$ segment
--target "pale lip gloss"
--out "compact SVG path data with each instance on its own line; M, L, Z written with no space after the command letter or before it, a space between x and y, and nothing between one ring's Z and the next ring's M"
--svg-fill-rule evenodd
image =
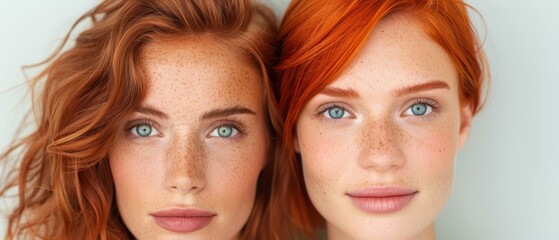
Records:
M180 208L172 208L156 212L150 214L153 218L156 224L162 228L169 231L177 233L187 233L196 231L202 229L208 225L209 225L216 215L215 213L189 208L190 209Z
M383 213L389 213L396 212L407 206L410 202L418 193L417 189L403 187L380 186L382 187L371 187L347 193L346 194L355 206L359 209L365 212L374 214Z

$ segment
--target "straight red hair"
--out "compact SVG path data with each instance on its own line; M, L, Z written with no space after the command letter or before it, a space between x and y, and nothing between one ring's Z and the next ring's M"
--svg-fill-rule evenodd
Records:
M297 118L308 101L328 85L332 83L358 53L379 21L393 14L404 14L414 20L417 24L430 38L441 46L451 58L459 76L460 100L462 104L469 104L475 114L481 109L484 81L487 71L485 59L473 27L470 21L467 10L472 8L461 0L295 0L289 5L280 28L279 41L282 48L280 58L275 68L276 72L275 86L279 97L280 110L284 119L284 160L277 163L276 171L282 178L277 180L277 187L273 198L275 202L272 206L278 208L277 216L284 216L288 221L282 224L281 229L289 234L302 233L313 238L316 228L323 227L323 220L310 202L305 188L299 156L294 153L293 139Z

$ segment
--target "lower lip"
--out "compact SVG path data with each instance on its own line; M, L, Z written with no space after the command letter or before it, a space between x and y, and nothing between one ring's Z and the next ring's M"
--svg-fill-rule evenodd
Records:
M181 233L187 233L196 231L201 229L209 225L212 220L214 216L187 217L164 217L154 216L155 221L157 225L164 229L172 232Z
M355 206L361 210L368 213L389 213L396 212L407 206L417 193L411 193L413 194L401 195L397 196L377 197L361 197L349 196Z

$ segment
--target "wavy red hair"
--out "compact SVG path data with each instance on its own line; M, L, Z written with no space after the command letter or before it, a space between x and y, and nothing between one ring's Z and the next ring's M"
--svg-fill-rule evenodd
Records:
M108 0L101 3L78 19L58 49L43 64L47 64L45 70L30 82L31 94L34 100L33 110L37 126L31 134L19 140L0 157L3 161L11 163L15 166L0 190L0 196L5 197L12 189L16 190L18 202L8 218L7 239L33 238L48 239L128 239L132 237L120 218L116 208L114 188L107 158L108 152L123 121L140 103L145 95L147 86L139 61L139 49L154 38L193 35L209 35L242 61L247 61L259 70L265 87L263 100L268 112L269 135L273 137L269 156L273 157L281 126L273 89L269 83L268 70L277 53L273 42L277 33L275 17L271 10L250 0L211 1L203 0L180 1L176 0ZM267 208L272 170L270 164L260 175L255 205L247 224L241 234L243 239L265 239L269 228L262 219L263 213ZM74 45L63 53L62 49L76 25L90 19L92 26L79 34Z
M276 74L275 85L279 98L280 110L284 119L284 160L277 165L278 176L282 176L274 193L273 206L279 210L276 214L283 216L289 220L281 226L284 233L292 234L291 228L312 238L316 229L323 226L323 220L310 202L305 189L299 156L294 153L293 136L298 116L307 102L328 85L332 83L358 53L379 21L393 14L404 14L415 20L417 24L428 36L442 47L451 58L459 76L460 99L462 104L469 104L475 115L482 107L484 80L488 72L486 62L474 28L470 21L467 10L472 8L461 0L294 0L288 7L280 27L279 40L282 47L280 58L275 68Z

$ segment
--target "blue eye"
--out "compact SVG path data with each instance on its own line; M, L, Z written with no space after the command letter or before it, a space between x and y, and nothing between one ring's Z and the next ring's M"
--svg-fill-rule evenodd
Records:
M343 117L344 117L346 110L340 107L332 107L327 110L329 116L333 119L339 119Z
M418 103L411 106L411 110L414 115L418 116L423 115L427 112L428 108L426 104L422 103Z
M236 136L238 133L239 135L239 130L237 128L227 125L223 125L214 129L210 134L210 136L215 137L226 138L230 138Z
M429 104L420 102L421 103L416 103L412 105L406 110L405 115L414 116L424 116L432 112L433 111L433 107Z
M158 134L158 131L152 126L148 124L139 124L141 125L137 125L130 129L130 132L134 135L141 137L147 137Z
M351 116L350 112L347 111L345 107L337 105L338 104L328 104L318 107L318 111L317 115L322 115L320 116L327 119L331 119L338 120L343 118L347 118Z

